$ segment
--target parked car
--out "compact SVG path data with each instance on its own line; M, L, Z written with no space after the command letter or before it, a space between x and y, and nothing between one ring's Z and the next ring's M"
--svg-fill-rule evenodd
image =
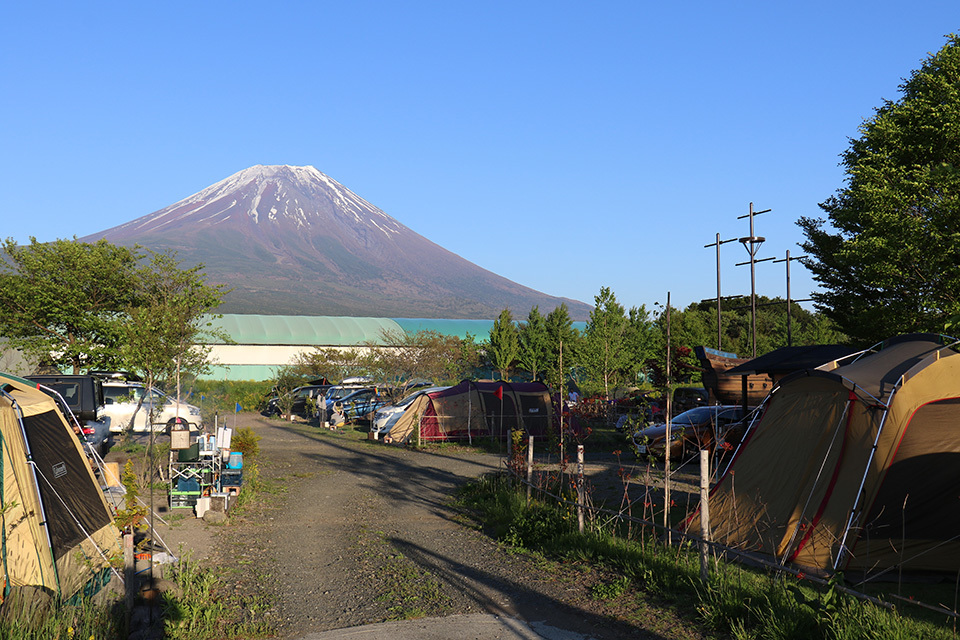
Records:
M679 414L671 421L670 454L672 458L677 459L685 453L703 449L712 450L716 441L717 430L723 431L728 425L739 422L744 416L743 406L718 405L697 407ZM638 455L663 458L666 448L666 424L657 424L638 431L633 437Z
M342 414L344 422L350 422L358 420L370 420L378 409L386 405L387 401L386 397L380 394L377 388L361 388L339 398L328 400L326 419L330 421L334 414Z
M103 388L105 404L103 414L110 419L110 431L114 433L122 433L134 417L133 432L168 431L178 417L186 420L191 431L201 431L203 426L200 408L193 405L179 402L155 388L147 389L142 383L115 379L103 380Z
M332 385L325 384L307 385L295 388L290 394L292 398L291 413L306 418L314 417L318 406L325 403L325 395ZM269 416L280 416L282 412L280 398L275 395L268 402L263 414Z
M381 407L376 413L370 427L369 431L374 434L375 439L379 439L383 435L389 432L398 419L417 398L424 394L443 390L449 388L449 386L437 386L433 387L421 388L411 393L395 404Z
M112 435L109 428L109 420L103 415L104 405L104 397L101 380L91 375L42 374L27 377L38 384L38 388L52 397L57 401L58 406L62 403L61 409L68 421L80 430L80 435L99 453L104 454L112 444Z

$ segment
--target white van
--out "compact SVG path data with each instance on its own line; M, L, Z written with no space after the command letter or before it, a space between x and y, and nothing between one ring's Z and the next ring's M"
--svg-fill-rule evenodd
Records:
M197 431L203 428L200 408L193 405L178 402L157 389L146 390L142 383L117 380L103 380L104 408L101 414L109 419L110 431L114 433L122 433L129 425L131 417L136 413L133 428L133 432L149 432L148 421L152 424L153 431L167 431L178 417L187 421L190 430ZM142 396L144 402L136 410ZM153 414L153 420L148 419Z

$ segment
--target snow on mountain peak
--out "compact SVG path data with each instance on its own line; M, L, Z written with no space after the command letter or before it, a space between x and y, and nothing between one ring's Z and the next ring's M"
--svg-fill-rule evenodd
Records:
M159 229L190 217L211 225L224 223L238 215L245 215L256 224L280 224L284 222L303 228L339 221L355 227L366 227L388 236L403 232L406 227L335 180L311 166L271 165L256 165L240 171L168 207L123 226L132 230Z

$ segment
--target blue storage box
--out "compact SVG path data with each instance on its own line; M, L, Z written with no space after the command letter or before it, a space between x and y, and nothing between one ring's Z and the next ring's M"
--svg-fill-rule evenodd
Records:
M243 464L242 459L242 452L231 451L229 455L226 467L228 469L242 469Z
M191 478L181 477L176 479L176 487L175 491L183 493L184 492L193 492L200 493L200 483L198 478Z
M236 470L232 470L230 471L224 471L221 473L220 482L221 486L240 486L242 483L242 471Z

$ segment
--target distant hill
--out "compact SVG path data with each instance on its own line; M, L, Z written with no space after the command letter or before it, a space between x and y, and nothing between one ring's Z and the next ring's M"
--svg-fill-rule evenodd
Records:
M584 320L592 307L579 301L550 296L521 285L479 267L419 235L313 167L257 166L243 170L171 206L127 223L82 238L85 242L103 238L120 245L138 244L156 250L174 249L186 266L204 262L209 281L233 288L219 311L233 313L487 319L496 317L503 308L509 308L520 319L536 304L544 314L565 302L573 319Z

